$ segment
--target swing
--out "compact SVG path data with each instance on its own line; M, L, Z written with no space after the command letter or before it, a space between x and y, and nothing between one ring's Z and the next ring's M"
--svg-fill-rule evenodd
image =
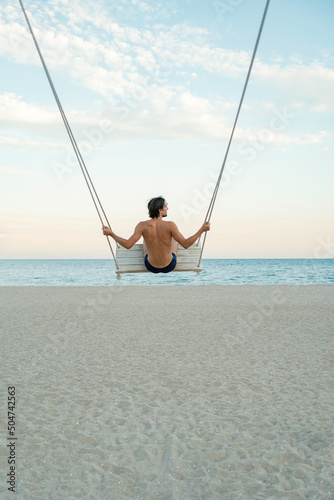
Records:
M118 268L116 269L117 277L120 278L120 274L125 273L135 273L148 272L144 264L143 253L143 244L136 244L130 249L126 249L122 247L118 246L116 250L116 257ZM201 246L196 243L187 249L185 249L178 244L177 259L177 264L175 268L172 272L189 271L193 271L199 274L202 270L202 265L200 257L201 250Z
M102 226L107 225L110 229L110 224L97 193L79 149L58 96L32 28L25 10L22 0L19 0L20 5L33 40L55 99L83 175ZM122 273L133 273L148 272L144 265L143 246L139 244L134 245L131 249L126 249L116 244L116 256L110 242L110 238L106 236L109 247L115 263L117 278L120 279ZM261 36L270 0L266 0L266 3L255 45L243 90L224 158L206 216L204 220L210 222L218 191L234 133L245 94ZM177 264L173 272L178 271L193 271L199 274L202 269L202 257L207 235L205 231L202 247L200 244L201 236L194 245L187 249L179 247Z

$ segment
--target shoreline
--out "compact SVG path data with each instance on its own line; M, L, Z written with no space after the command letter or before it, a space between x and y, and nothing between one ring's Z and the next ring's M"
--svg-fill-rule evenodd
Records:
M36 289L40 288L59 289L90 289L122 288L126 289L129 288L160 288L165 287L169 289L190 288L197 288L201 287L214 288L214 287L221 288L250 288L254 287L258 288L289 287L295 288L302 287L334 287L334 283L298 283L288 284L284 283L278 284L264 284L260 283L248 284L249 283L243 284L238 283L234 284L215 284L203 283L195 285L186 283L176 285L174 284L138 284L127 284L123 285L117 281L115 285L110 284L104 285L30 285L0 285L0 289L13 289L26 288Z

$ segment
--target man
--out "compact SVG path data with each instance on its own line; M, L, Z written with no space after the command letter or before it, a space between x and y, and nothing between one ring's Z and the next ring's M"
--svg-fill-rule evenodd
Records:
M129 249L143 236L144 263L147 270L153 273L168 273L174 270L177 262L177 242L184 248L189 248L200 236L204 232L210 230L210 223L206 222L201 227L193 236L186 238L180 233L176 224L170 221L167 222L162 219L167 217L168 205L163 197L157 197L149 200L148 207L150 220L139 222L135 229L133 234L128 240L116 235L108 226L103 226L103 234L111 237L123 247Z

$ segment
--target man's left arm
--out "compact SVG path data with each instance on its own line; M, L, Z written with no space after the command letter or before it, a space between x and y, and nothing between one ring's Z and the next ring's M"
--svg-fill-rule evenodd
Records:
M103 234L107 236L111 236L114 240L122 246L127 249L129 249L139 240L142 235L142 223L140 222L136 227L132 236L128 239L123 238L115 234L109 227L105 226L103 226Z

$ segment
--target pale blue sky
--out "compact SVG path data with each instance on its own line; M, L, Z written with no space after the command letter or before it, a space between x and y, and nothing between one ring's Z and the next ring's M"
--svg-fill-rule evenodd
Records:
M169 217L175 221L185 237L195 232L204 219L212 187L221 166L265 4L263 0L191 0L163 2L157 1L123 0L117 2L62 0L26 0L24 3L59 95L96 187L115 233L129 237L136 222L147 218L146 203L151 196L164 195L169 203ZM333 139L334 83L333 33L334 5L332 1L272 0L214 213L204 258L334 257L332 246L319 252L322 242L333 241L334 197ZM101 234L101 226L78 166L73 160L68 138L17 1L0 1L0 142L1 148L0 171L0 258L110 258L109 248Z

